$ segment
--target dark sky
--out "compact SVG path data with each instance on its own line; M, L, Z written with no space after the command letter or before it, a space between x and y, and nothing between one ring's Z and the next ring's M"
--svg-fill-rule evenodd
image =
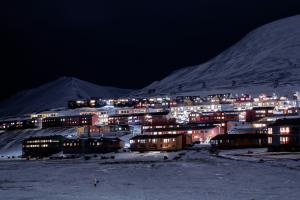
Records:
M199 64L212 58L242 38L246 33L263 24L282 18L300 13L300 0L197 0L193 1L185 0L161 0L157 1L129 0L99 0L95 1L83 0L79 1L75 0L38 0L34 1L26 0L15 1L8 0L0 2L0 41L1 91L0 100L18 91L36 86L62 76L72 76L101 85L110 85L125 88L141 88L156 80L162 79L171 72L182 67Z

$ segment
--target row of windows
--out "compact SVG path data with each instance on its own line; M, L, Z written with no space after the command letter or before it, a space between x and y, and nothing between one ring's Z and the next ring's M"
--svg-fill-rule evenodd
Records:
M280 127L280 134L289 134L290 132L290 127ZM268 134L273 134L273 129L272 128L268 128Z
M77 143L64 143L63 146L79 146L81 144Z
M149 143L157 143L158 141L158 139L139 139L138 138L137 143L146 143L147 140ZM163 138L163 143L175 142L177 140L174 138L165 138L164 140ZM130 144L134 144L136 141L137 140L130 140Z
M31 140L25 142L27 143L31 143L29 144L34 143L57 143L60 141L56 140L48 139L50 140Z
M24 148L35 148L44 147L42 148L48 147L48 144L44 144L40 145L35 144L33 145L23 145Z

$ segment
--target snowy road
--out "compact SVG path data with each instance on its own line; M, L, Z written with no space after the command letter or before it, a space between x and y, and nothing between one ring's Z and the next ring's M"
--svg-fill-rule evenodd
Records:
M81 159L77 160L18 161L0 161L0 199L18 199L22 200L43 199L75 200L94 199L101 199L143 200L176 199L180 200L187 199L199 199L203 200L210 199L218 200L247 199L251 200L256 199L290 199L299 199L300 193L300 171L296 169L292 169L284 167L272 166L265 163L238 161L213 157L206 153L194 151L190 153L182 160L169 162L139 163L115 164L104 164L99 160L94 159L86 161ZM95 176L100 182L96 188L93 184Z

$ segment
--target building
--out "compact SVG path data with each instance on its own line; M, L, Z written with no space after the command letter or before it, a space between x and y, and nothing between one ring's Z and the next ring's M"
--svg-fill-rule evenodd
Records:
M274 107L255 107L251 110L246 110L245 115L245 121L247 122L251 122L256 121L263 118L275 115L273 114L274 110Z
M84 153L84 144L80 138L76 138L78 139L65 139L63 145L62 149L64 154L80 154Z
M130 149L133 151L138 151L142 152L147 151L175 151L184 149L184 148L192 143L191 135L183 134L166 134L162 135L137 135L130 139Z
M93 137L114 136L120 136L131 133L131 130L129 126L127 125L106 125L104 126L86 126L78 127L77 130L77 135L80 137L85 137L89 136Z
M166 119L169 112L167 111L163 111L161 112L140 113L124 114L118 114L109 116L108 120L108 124L111 125L138 125L151 122L156 120L158 120L156 121Z
M213 138L212 138L210 142L212 146L221 149L227 149L246 148L251 148L266 147L268 143L267 134L255 134L249 133L251 134L245 133L247 134L228 134L218 135Z
M63 142L65 138L63 136L59 135L54 135L52 136L30 137L30 138L24 140L22 144L22 151L23 157L39 157L37 158L47 157L54 154L58 153L62 151Z
M239 113L233 111L225 112L218 111L216 112L200 112L202 113L197 112L193 112L189 114L189 122L192 123L216 123L214 122L221 123L225 123L229 121L235 121L239 120Z
M96 115L77 115L73 116L68 116L54 117L44 118L42 121L42 126L43 128L60 127L68 127L77 126L94 125L98 124L98 116Z
M126 115L125 114L131 115L132 114L143 113L147 113L148 111L148 109L146 108L120 108L116 110L116 114L122 115L122 114Z
M117 151L122 148L123 148L124 144L124 142L118 138L114 137L104 138L106 137L102 137L100 138L86 138L70 139L66 139L63 144L63 153L66 154L84 154L101 153L105 153Z
M72 100L68 101L68 108L71 109L86 107L92 107L90 108L97 107L102 107L106 105L106 102L104 100L97 98L90 98L92 99L88 99Z
M147 98L137 99L137 100L134 106L136 108L169 108L170 106L170 100L172 100L168 97L151 97Z
M121 108L124 107L133 107L136 103L136 101L134 101L131 99L125 98L121 98L123 99L113 99L111 103L109 103L115 107L119 107Z
M8 120L0 121L0 130L9 130L24 129L28 129L37 128L38 126L38 120L36 119L10 119L12 120Z
M29 115L32 117L30 118L41 118L41 119L49 117L57 117L58 115L58 113L56 112L44 111L46 112L37 113Z
M269 151L300 151L300 118L289 118L285 119L279 119L274 123L268 126L268 147Z
M142 134L145 135L159 135L172 134L176 134L191 135L192 139L192 142L207 143L209 143L210 139L219 134L223 134L224 133L222 128L211 124L167 124L163 125L156 125L150 126L152 125L146 125L142 126Z
M80 112L80 115L97 115L98 117L98 121L99 125L107 125L108 123L108 119L109 113L110 115L112 111L106 110L100 110L98 111L84 111Z

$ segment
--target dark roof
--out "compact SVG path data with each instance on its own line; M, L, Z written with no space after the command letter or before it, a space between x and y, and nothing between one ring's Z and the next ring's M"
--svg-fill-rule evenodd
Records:
M285 119L281 119L275 120L277 121L269 126L278 126L287 125L300 126L300 118L283 118Z
M182 136L182 134L163 134L161 135L137 135L131 138L132 139L148 139L163 138L176 138Z
M256 133L258 134L251 133L248 133L244 134L221 134L216 136L211 139L212 140L216 140L233 139L244 139L249 138L247 139L260 138L266 138L267 136L267 134L262 134Z
M170 112L168 111L162 111L164 112L160 112L144 113L135 113L121 114L117 114L109 116L110 117L127 117L134 116L138 116L151 115L149 116L158 115L166 115Z
M96 141L94 142L103 141L111 141L115 140L119 141L121 140L117 137L100 137L98 138L70 138L65 140L65 142L79 141L83 140L82 141L84 140L85 141Z
M276 107L269 106L267 107L255 107L251 110L272 110Z

